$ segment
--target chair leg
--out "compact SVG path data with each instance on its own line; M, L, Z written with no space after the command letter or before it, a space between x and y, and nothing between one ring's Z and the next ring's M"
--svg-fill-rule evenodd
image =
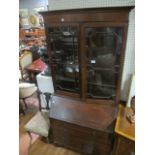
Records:
M26 111L28 108L28 107L24 98L23 101Z
M49 137L46 137L47 142L49 145L50 141Z
M30 138L30 141L32 141L32 136L30 132L28 130L27 132Z
M40 97L41 93L38 88L37 93L38 100L39 106L39 111L43 110L42 109L41 104L41 95Z
M21 104L20 102L19 105L19 114L23 113L21 114L25 115L25 112L22 105Z
M51 109L49 107L49 102L51 97L51 93L44 93L46 101L46 105L47 103L46 108L47 110Z
M29 144L29 148L30 150L32 140L32 136L30 132L28 130L27 132L30 138Z

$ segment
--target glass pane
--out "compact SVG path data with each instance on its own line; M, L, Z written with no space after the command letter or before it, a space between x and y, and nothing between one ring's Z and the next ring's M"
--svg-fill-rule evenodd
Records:
M88 77L88 83L94 83L102 85L110 85L114 87L115 87L116 83L116 80L115 80L117 76L117 72L116 72L113 70L103 70L105 69L99 70L95 68L95 69L90 68L92 69L88 69L88 74L89 72Z
M122 44L122 34L123 32L121 27L99 27L95 28L85 28L86 44L85 42L87 60L88 74L88 96L94 98L100 98L111 99L115 97L115 93L117 77L119 68L120 52L121 54Z
M63 62L78 63L78 37L77 35L78 31L76 27L72 27L68 26L69 27L65 26L67 27L58 27L50 28L50 35L51 47L52 47L51 51L53 56L52 58L53 62L58 63Z
M51 50L52 58L52 64L55 65L54 73L55 77L54 77L56 82L55 83L56 86L55 86L57 90L64 90L74 92L79 92L79 70L78 51L78 31L77 27L73 26L65 26L61 27L53 27L49 29L50 33Z
M115 96L115 88L116 88L115 84L116 80L115 81L117 74L118 73L113 70L96 69L96 68L94 69L90 68L92 69L88 69L88 96L92 98L96 98L113 99Z
M88 63L96 66L107 67L113 67L119 63L119 58L122 46L122 28L118 27L114 28L106 27L101 27L97 28L86 28L86 43Z

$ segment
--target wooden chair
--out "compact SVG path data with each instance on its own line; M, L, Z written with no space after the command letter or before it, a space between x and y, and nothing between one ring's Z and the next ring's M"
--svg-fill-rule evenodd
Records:
M46 100L47 101L49 99L46 99L48 97L48 93L50 93L54 94L54 89L52 77L49 75L45 75L43 72L41 73L36 76L37 85L39 89L41 92L46 94L46 96L44 95L42 95L40 96L41 102L42 109L43 108L49 109L51 104L51 99L49 104L46 104L48 103L44 101Z
M32 56L32 52L28 51L26 51L20 56L19 60L19 64L22 78L23 81L28 81L28 76L29 78L27 71L26 72L26 67L28 67L32 62L33 61Z
M50 93L42 93L41 91L37 90L37 93L39 101L39 110L31 120L30 118L30 120L25 126L25 128L29 135L32 141L32 138L31 133L33 133L41 136L46 138L46 139L49 144L49 137L50 123L48 115L48 111L46 108L46 111L42 109L41 104L40 95L45 95L45 98L48 105L49 103L50 98L51 100L52 94Z

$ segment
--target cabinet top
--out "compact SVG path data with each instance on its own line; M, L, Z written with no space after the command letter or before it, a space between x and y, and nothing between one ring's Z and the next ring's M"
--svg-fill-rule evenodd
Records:
M42 14L44 18L44 22L46 26L46 24L55 23L59 23L76 22L78 23L83 22L120 22L128 22L128 16L129 12L132 7L116 7L118 8L112 7L114 8L105 8L81 9L66 10L52 11L40 12L40 14Z
M54 95L53 101L54 99L54 103L52 103L50 111L50 118L53 119L54 119L81 126L86 127L97 130L103 131L115 120L117 113L117 109L118 108L109 106L97 104L87 103L76 100L70 99L71 98L66 98L55 96Z
M134 9L134 6L130 6L126 7L106 7L92 8L84 8L72 9L58 10L54 10L44 11L38 12L43 15L48 14L62 13L66 12L64 13L80 12L96 11L103 11L101 12L105 11L103 12L110 11L125 11L129 12L133 7Z

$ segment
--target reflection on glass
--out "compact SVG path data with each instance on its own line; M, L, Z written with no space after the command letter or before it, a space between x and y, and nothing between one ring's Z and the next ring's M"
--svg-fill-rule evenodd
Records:
M88 73L88 96L92 98L97 98L112 99L115 97L116 81L117 81L116 76L118 74L120 54L122 46L122 28L120 27L98 27L96 28L87 28L85 29L86 43L87 61Z
M49 29L50 33L51 49L52 58L52 62L55 66L54 72L55 78L54 76L55 82L55 86L57 90L64 90L72 92L79 92L79 71L78 52L78 31L77 27L68 26L65 26L61 27L53 27Z

